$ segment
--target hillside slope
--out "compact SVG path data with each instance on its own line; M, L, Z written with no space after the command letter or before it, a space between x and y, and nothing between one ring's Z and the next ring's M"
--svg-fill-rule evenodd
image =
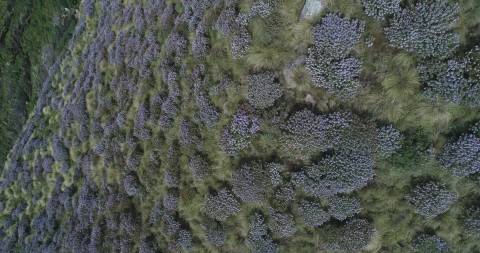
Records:
M325 1L326 8L313 20L299 18L305 1L259 0L83 0L68 49L50 69L30 117L9 154L0 179L0 252L458 252L479 252L480 214L480 138L479 123L480 67L479 30L480 3L467 0L457 3L445 1L347 0Z
M9 152L35 104L42 83L47 76L48 69L65 48L65 44L71 38L71 31L75 25L75 9L78 5L78 1L74 0L22 1L5 0L0 3L0 120L0 138L2 142L0 146L0 164L4 163Z

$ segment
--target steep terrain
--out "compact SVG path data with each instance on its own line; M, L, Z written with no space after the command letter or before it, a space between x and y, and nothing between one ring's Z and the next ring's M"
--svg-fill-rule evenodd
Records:
M0 163L3 164L8 154L35 104L42 83L48 74L48 69L65 48L66 42L70 39L72 30L75 25L75 9L78 5L78 0L55 0L37 1L29 0L23 1L5 0L0 3L0 110L0 138L2 142L0 146Z
M29 118L9 155L0 179L0 252L427 252L478 252L480 228L480 139L478 107L480 103L480 51L479 46L480 4L473 0L453 1L348 0L326 1L324 10L312 19L299 18L305 1L259 0L83 0L80 4L77 23L66 50L50 68Z

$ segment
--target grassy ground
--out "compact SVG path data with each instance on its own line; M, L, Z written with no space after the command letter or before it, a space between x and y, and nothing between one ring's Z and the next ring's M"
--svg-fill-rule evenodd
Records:
M3 164L21 128L35 104L37 99L37 93L41 87L43 81L46 77L48 68L52 65L56 58L65 47L66 43L71 36L71 31L75 24L75 11L79 0L58 0L36 1L24 0L18 1L6 0L0 2L0 112L0 138L2 142L0 146L0 163Z
M459 220L463 207L471 198L480 194L478 178L468 177L459 179L442 170L433 157L448 139L459 135L480 118L479 110L448 104L432 104L421 95L422 87L415 69L416 56L389 47L383 33L382 24L364 15L359 1L350 0L327 1L327 9L312 21L299 21L298 17L304 0L284 1L269 19L256 18L248 26L253 41L246 56L240 60L233 60L230 53L229 40L211 29L207 33L211 49L204 60L194 59L189 53L182 59L187 75L180 77L181 103L178 116L170 129L164 131L156 123L148 122L148 128L152 130L152 138L138 143L134 150L130 150L125 140L120 148L126 158L134 152L141 153L139 165L136 172L146 194L139 198L129 198L111 210L107 210L106 216L134 208L142 224L146 224L155 202L168 191L162 180L165 171L173 167L177 168L182 176L179 183L180 199L178 214L196 237L195 243L201 244L204 237L201 224L205 218L202 213L203 198L213 189L219 189L229 183L233 171L245 160L284 160L289 166L297 168L306 163L280 147L277 141L281 133L277 126L265 124L259 137L237 157L228 157L218 146L223 127L228 123L240 104L244 103L247 90L246 78L247 74L267 70L275 72L286 89L282 101L266 114L285 113L305 105L321 112L349 110L378 123L391 123L405 135L402 149L390 159L377 162L375 183L355 194L362 200L362 217L366 217L376 225L376 235L367 252L407 252L416 232L431 230L447 240L453 252L480 252L480 242L464 235ZM4 13L0 26L0 70L2 107L0 135L5 140L0 147L0 155L7 153L18 131L18 118L25 118L35 100L35 93L45 75L45 62L41 55L56 55L63 49L73 21L72 13L62 8L75 6L75 1L38 2L4 1L0 6L0 13ZM304 67L294 63L301 60L312 43L311 28L328 12L335 12L351 18L367 20L365 37L374 41L372 48L362 42L356 49L357 55L363 60L362 81L365 87L357 98L347 101L342 101L313 86ZM60 173L60 164L55 163L53 172L45 178L36 178L31 191L26 191L16 183L0 195L0 200L8 199L2 219L21 201L31 203L35 192L40 192L41 199L28 209L30 218L40 213L53 189L57 177L63 177L63 188L71 186L78 191L86 182L72 171L83 156L89 154L102 139L92 135L83 142L75 143L81 125L74 124L65 132L65 138L73 143L68 147L71 169L68 173ZM205 77L207 89L218 83L227 75L234 83L220 96L211 96L212 103L223 113L215 127L199 127L199 134L204 141L201 150L178 146L178 135L181 119L195 119L197 111L188 75L198 63L204 63L208 71ZM158 92L168 90L162 79L159 69L163 55L152 63L152 78L143 81L132 68L120 69L103 59L97 65L101 73L101 84L95 89L91 89L85 96L88 115L92 117L102 101L113 100L114 92L107 87L115 77L126 73L134 77L138 89L127 112L127 124L118 131L119 138L131 137L136 112L140 104L151 99ZM433 220L425 220L416 214L404 198L414 183L424 178L437 178L459 194L459 201L445 214ZM99 15L87 18L86 30L63 61L52 83L55 95L66 101L72 101L72 93L65 93L72 80L78 80L84 69L82 57L94 40ZM246 205L238 215L224 223L229 230L223 252L247 252L243 241L248 232L248 215L254 210L267 211L267 205ZM457 29L462 39L462 47L478 44L480 36L480 4L474 0L460 0L461 16ZM61 112L46 106L42 118L47 126L35 128L34 137L48 140L48 148L24 155L30 169L34 167L35 159L52 153L51 136L59 132ZM318 249L326 232L321 228L313 230L299 224L297 233L291 241L278 240L282 252L311 252ZM92 160L93 181L100 186L105 176L110 184L121 188L125 162L117 162L108 166L100 157ZM202 184L193 182L187 167L189 157L199 151L209 159L212 176ZM112 102L98 118L89 118L90 125L97 120L105 126L119 106ZM159 244L166 244L159 227L149 228ZM171 146L178 147L178 161L172 161L167 156ZM219 13L214 9L206 11L205 20L215 20ZM66 15L62 25L54 25L51 18L57 15ZM157 40L163 44L169 32L162 31L155 34ZM114 28L116 33L133 30L131 24ZM217 252L217 248L204 244L204 252ZM252 0L241 1L240 9L250 7ZM166 1L174 4L178 11L183 10L179 1ZM191 38L195 35L185 28L183 32ZM150 157L158 157L158 165L152 162ZM140 234L132 236L138 245ZM316 103L307 103L311 96ZM63 222L70 217L66 213Z

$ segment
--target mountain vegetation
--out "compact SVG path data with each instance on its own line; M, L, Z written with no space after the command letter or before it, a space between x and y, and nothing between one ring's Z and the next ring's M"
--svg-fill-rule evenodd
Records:
M480 99L480 2L473 0L347 0L325 1L321 12L312 17L301 17L304 0L78 0L19 1L7 0L0 3L0 50L1 158L4 165L0 170L0 252L356 252L400 253L409 252L480 253Z

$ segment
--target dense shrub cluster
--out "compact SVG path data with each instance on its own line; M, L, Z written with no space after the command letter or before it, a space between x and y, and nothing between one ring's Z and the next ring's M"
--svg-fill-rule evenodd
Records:
M354 48L359 42L364 30L364 24L357 20L349 20L333 14L329 14L322 18L321 22L313 28L314 45L313 50L320 53L324 54L326 57L334 59L342 59L349 55Z
M468 67L468 62L463 59L451 59L447 61L438 61L422 63L416 68L425 87L424 95L428 98L435 102L440 102L444 101L450 103L477 107L480 105L479 94L479 82L469 77L466 71Z
M194 154L190 159L188 165L188 167L191 173L194 180L197 181L202 181L210 174L208 161L205 158L198 154Z
M42 163L43 172L48 173L52 172L52 166L54 162L53 157L49 156L47 156L43 158Z
M241 58L246 55L250 47L251 41L251 36L247 29L245 27L241 27L233 36L231 40L231 44L230 45L232 57L235 59L237 59Z
M423 233L421 233L416 236L413 242L413 246L414 252L427 252L436 253L449 252L449 248L447 244L443 239L436 235L431 235Z
M218 17L215 24L214 28L224 36L228 36L234 32L237 28L238 26L235 20L236 12L234 8L232 7L227 7L222 10L222 11Z
M183 0L182 2L184 10L182 16L180 17L184 20L183 21L187 23L190 30L193 30L199 26L201 26L201 21L206 11L214 5L214 1L208 0L192 1L194 0Z
M266 175L264 168L259 164L251 163L253 164L244 164L238 169L233 173L232 180L232 185L233 191L243 202L252 203L261 203L265 201L266 195L269 188L269 178L267 173Z
M218 247L220 247L225 244L226 236L226 232L224 227L219 223L213 220L202 226L205 231L206 237L209 243Z
M147 140L151 138L151 133L149 129L147 128L146 123L150 116L150 114L146 106L145 105L141 105L138 109L134 122L134 136L141 140ZM116 121L119 119L117 116ZM122 120L121 118L120 121Z
M215 194L210 194L206 197L204 210L207 216L214 219L221 221L225 220L229 217L236 214L240 211L240 204L229 190L225 189L221 189Z
M195 68L192 74L193 88L194 95L197 106L199 111L198 116L202 123L208 127L212 127L218 120L219 114L216 108L212 105L210 100L208 96L204 90L205 81L203 77L205 70L205 65L199 65L195 67Z
M453 175L461 177L476 173L480 171L480 138L473 134L464 134L457 140L453 142L447 143L438 158L442 166L451 171Z
M422 82L425 88L424 95L434 102L444 102L473 107L477 107L480 105L479 94L479 89L480 81L478 72L479 60L478 45L466 53L464 58L448 58L444 60L440 59L436 59L420 62L417 67L417 71Z
M305 224L306 225L310 227L318 227L330 220L330 214L322 208L320 204L315 202L305 200L300 203L298 210Z
M377 213L377 205L361 206L356 192L371 183L375 176L374 166L379 166L379 178L388 178L385 169L406 167L403 152L390 161L385 160L399 150L404 140L403 135L391 125L377 127L353 98L350 103L327 96L316 104L314 96L325 95L291 83L304 81L303 68L292 70L292 77L287 79L289 69L302 64L306 58L294 55L304 51L305 44L297 43L310 24L306 22L296 23L297 1L259 0L221 0L139 1L102 0L82 2L86 6L78 12L79 26L58 71L52 71L44 87L37 106L1 172L0 185L0 252L169 252L228 251L271 252L296 251L360 252L368 245L375 231L373 224L393 222L390 216L381 221L355 218L359 215ZM383 66L371 63L379 56L354 53L365 31L364 22L328 13L313 29L314 45L310 48L306 63L315 85L343 99L359 94L361 69L365 66L365 81L373 80L369 73L373 67L383 70ZM474 48L461 59L437 59L439 66L417 67L427 88L427 80L438 80L438 93L473 102L476 95L473 81L479 79L479 48ZM477 173L476 153L478 130L446 145L439 157L441 164L461 177ZM458 197L441 184L427 183L416 187L407 198L420 214L431 218L446 211ZM369 28L397 22L401 13L398 0L362 0L366 14L382 22L369 23ZM478 210L473 208L461 217L466 235L478 235ZM235 61L248 53L249 48L261 49L269 41L272 51ZM258 68L255 57L278 61L282 66L275 64ZM303 95L311 107L322 112L298 108ZM362 200L378 193L381 183L370 188ZM381 227L378 238L392 238L392 245L400 236L392 237ZM405 138L405 143L415 142L432 137L420 134L414 138ZM459 121L457 111L447 110L453 121ZM399 119L402 129L412 129L410 123ZM369 50L392 50L382 46L382 42ZM448 90L447 84L470 87ZM336 11L344 2L328 5ZM289 85L288 93L281 83L284 79ZM424 153L419 152L411 155L424 159ZM372 87L372 95L384 87ZM474 178L461 178L475 185ZM474 117L465 111L466 121ZM354 109L359 115L343 110ZM441 1L428 1L428 6ZM279 43L272 40L289 39Z
M180 56L184 55L185 52L187 47L187 41L185 37L181 34L176 32L172 32L166 40L164 45L166 52Z
M236 59L240 58L246 55L251 43L251 36L247 29L250 22L253 18L259 17L264 19L268 19L272 13L274 9L275 5L275 1L265 0L255 0L250 8L247 12L238 13L235 19L235 21L238 27L238 31L236 31L232 39L231 44L231 49L233 58Z
M266 164L266 170L268 171L270 179L270 184L275 187L275 186L279 186L282 182L282 177L281 173L283 169L283 165L273 162L269 162L271 163Z
M435 0L427 2L418 2L415 6L406 8L396 13L391 21L391 26L385 29L386 36L392 46L403 49L424 58L433 57L445 58L452 54L458 47L460 42L457 34L452 31L452 27L457 22L459 14L459 4L452 4L446 0Z
M400 4L401 0L362 0L362 4L364 8L364 11L366 15L374 18L377 20L382 21L385 19L385 16L399 13L401 11Z
M334 225L329 226L326 231L328 234L324 247L327 251L338 252L361 252L369 243L373 236L375 229L367 220L363 219L352 219L343 224L338 227Z
M163 177L163 183L165 186L173 188L178 186L180 182L180 177L179 173L178 168L174 167L173 168L169 168L165 169Z
M206 34L206 29L203 25L199 25L195 32L195 36L192 42L191 48L192 52L192 55L197 58L203 58L206 56L208 49L208 42L205 32Z
M241 25L246 26L252 19L256 17L267 18L270 16L273 11L274 5L275 5L275 1L266 0L255 0L252 5L248 11L243 13L239 13L239 14L236 19L236 22Z
M270 207L269 212L269 220L268 227L275 237L280 238L285 238L290 237L295 234L296 230L295 224L294 220L293 215L286 213L281 212Z
M250 144L251 140L260 129L260 122L257 116L252 112L250 112L243 108L240 108L236 113L228 126L224 128L222 136L220 142L222 148L225 153L229 155L234 155L244 149Z
M458 198L456 193L449 191L447 187L443 184L431 181L433 182L428 182L417 185L415 187L407 197L406 197L409 202L414 206L417 213L427 218L434 218L439 215L448 211L448 210Z
M162 215L162 223L163 227L162 229L165 234L169 236L172 236L176 234L179 230L181 225L177 219L173 216L169 214L166 214Z
M312 77L313 84L317 87L323 88L335 95L342 98L348 98L358 94L360 87L360 83L359 78L362 64L360 60L350 55L354 48L359 42L364 30L364 23L357 20L349 20L333 14L329 14L322 19L320 23L313 28L314 46L309 49L309 53L306 62L306 66Z
M165 213L162 201L159 199L157 199L153 204L153 206L150 211L148 221L151 224L155 224L160 221L162 217Z
M360 87L359 79L361 68L361 61L355 58L348 58L335 61L328 61L328 58L319 58L323 56L316 56L311 50L309 57L307 60L307 67L311 74L314 85L325 89L330 93L342 98L349 98L358 94Z
M378 128L370 123L365 123L354 114L343 112L338 112L327 114L316 114L306 108L295 112L285 121L283 128L286 133L282 136L280 140L283 147L289 153L300 158L307 158L320 152L325 152L329 150L337 150L343 152L348 152L361 153L370 159L374 156L378 158L387 158L400 149L403 137L400 132L391 126Z
M277 252L277 245L272 239L270 235L267 230L267 225L265 224L265 220L263 216L259 213L253 213L249 218L249 230L248 235L246 240L246 244L252 253L273 253Z
M384 127L377 129L375 139L375 150L378 156L383 158L387 158L393 154L398 150L399 150L401 146L401 142L403 137L401 133L391 125L389 125Z
M211 87L210 86L209 93L212 96L217 96L221 94L226 92L227 89L233 85L233 82L230 77L226 76L225 76L219 83Z
M173 212L174 212L177 210L179 199L179 193L177 189L173 188L169 190L168 191L164 196L163 199L163 207L164 207L166 211Z
M176 240L176 249L179 248L188 251L192 249L193 243L192 233L189 230L183 229L178 232L178 236Z
M305 154L314 153L320 151L325 151L332 147L333 142L330 138L335 136L339 130L349 127L352 121L350 115L341 113L335 113L327 115L318 115L307 109L294 112L287 120L285 124L285 128L288 134L285 135L282 140L286 149L290 151L295 151L301 154Z
M52 140L52 149L53 153L52 153L54 160L60 163L67 161L69 159L69 155L68 150L65 146L61 139L59 137L55 136Z
M360 200L352 196L342 196L339 195L328 198L328 208L329 206L328 212L331 216L338 220L342 221L354 216L361 212Z
M282 96L283 92L280 84L276 81L276 77L273 73L269 72L264 73L248 75L248 94L247 99L251 105L258 109L265 109L269 107L273 106L274 102Z
M274 1L267 1L259 0L253 2L249 10L245 12L238 13L235 7L237 1L226 1L225 6L222 10L215 23L214 28L222 35L226 37L230 37L230 46L231 54L233 59L239 59L246 55L250 47L252 37L248 29L248 25L254 17L268 18L272 12L274 7Z
M326 157L319 162L310 166L304 168L293 175L293 181L296 187L300 188L307 194L318 197L332 196L339 193L350 193L366 186L373 178L375 174L373 167L374 166L372 158L367 155L362 153L346 152L340 152L330 156Z

